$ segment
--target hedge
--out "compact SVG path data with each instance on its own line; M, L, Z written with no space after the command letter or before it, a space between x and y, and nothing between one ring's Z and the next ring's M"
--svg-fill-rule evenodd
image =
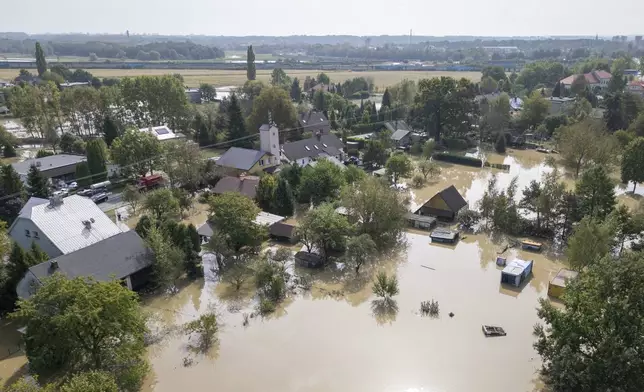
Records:
M440 161L448 162L458 164L475 167L482 167L483 163L481 159L477 158L451 154L445 153L433 153L433 159Z

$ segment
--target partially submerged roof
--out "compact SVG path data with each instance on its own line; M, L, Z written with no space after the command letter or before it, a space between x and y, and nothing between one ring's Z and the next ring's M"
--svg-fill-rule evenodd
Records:
M252 199L255 198L259 181L259 177L253 176L249 176L241 178L229 176L226 176L219 180L213 189L213 193L218 194L222 194L228 192L232 192L239 193Z
M242 170L249 170L267 153L262 151L236 147L231 147L216 161L217 165Z
M31 204L31 208L24 208L12 226L13 227L19 219L27 219L33 222L48 239L64 254L73 252L114 236L122 232L117 226L91 199L77 195L73 195L63 199L58 204L42 203L42 199L27 202L26 206Z
M406 214L406 218L409 220L426 223L432 224L436 222L436 218L430 216L415 214L410 212Z
M285 157L292 161L308 157L309 158L315 158L319 156L336 156L344 146L341 140L336 136L332 134L321 134L311 137L311 138L283 144L281 149Z
M40 171L44 171L74 165L74 167L77 163L86 161L86 157L81 155L61 154L57 154L41 158L28 159L22 162L13 163L12 166L19 175L27 175L32 165L36 165Z
M22 298L30 297L32 286L42 284L43 279L51 276L55 273L60 273L69 278L74 278L84 276L93 278L98 281L108 281L112 279L122 279L151 265L152 259L144 242L133 229L116 235L74 252L60 256L49 261L30 267L25 277L18 286L17 290Z
M463 207L467 206L467 202L465 200L458 191L453 185L452 185L438 193L442 198L450 209L451 211L456 212L460 211Z
M505 268L503 269L502 273L515 276L521 275L525 270L529 268L533 261L528 261L516 259L511 262L507 264Z
M550 284L561 287L566 287L567 282L576 278L579 274L578 272L563 268L557 274L551 281Z

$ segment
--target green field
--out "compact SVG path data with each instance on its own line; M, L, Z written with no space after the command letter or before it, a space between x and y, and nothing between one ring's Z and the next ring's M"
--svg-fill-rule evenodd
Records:
M146 75L161 75L170 73L179 73L183 75L187 86L196 87L201 83L208 83L218 86L241 86L246 80L246 70L208 70L184 69L88 69L92 74L98 77L120 77ZM353 77L370 77L374 79L375 86L380 90L395 84L404 79L416 80L427 78L446 76L457 78L468 78L475 82L480 81L481 72L427 71L364 71L360 72L346 71L325 71L333 82L342 82ZM307 75L315 77L320 71L312 70L285 70L290 77L297 77L303 81ZM0 74L0 79L14 79L19 71L11 69L1 69ZM270 81L270 70L257 70L257 79L266 82ZM35 70L30 70L35 73Z

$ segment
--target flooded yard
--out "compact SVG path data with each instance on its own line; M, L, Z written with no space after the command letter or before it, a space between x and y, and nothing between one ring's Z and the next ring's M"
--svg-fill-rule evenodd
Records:
M396 392L419 391L473 391L518 392L539 390L537 371L541 361L532 347L538 299L547 297L548 282L563 265L555 256L508 249L503 257L534 260L533 275L521 288L511 289L500 285L500 268L495 265L497 254L505 248L505 240L494 240L485 234L467 235L453 246L431 244L427 233L411 232L406 235L406 248L363 269L359 278L351 271L338 272L295 269L294 274L308 277L312 283L310 290L300 290L290 295L273 316L251 318L248 326L243 325L244 313L251 314L256 307L252 282L248 280L238 292L218 278L211 269L212 261L205 260L206 278L185 285L174 296L159 296L142 301L159 326L174 331L149 348L150 373L143 389L147 392L205 391L373 391ZM553 169L543 164L544 156L531 151L493 158L512 166L509 172L443 164L441 176L422 189L412 191L413 203L421 203L453 183L472 207L480 199L492 173L498 173L500 186L505 188L513 176L518 176L518 194L532 180L539 180L542 174ZM211 310L218 314L220 323L218 342L207 354L197 354L189 350L189 337L178 331L179 326ZM371 280L377 270L397 273L400 289L395 308L384 310L373 306ZM24 364L24 357L13 357L0 361L0 377L9 377ZM434 299L440 303L440 315L436 318L420 316L420 302ZM505 337L485 338L481 330L481 324L499 325L508 333Z

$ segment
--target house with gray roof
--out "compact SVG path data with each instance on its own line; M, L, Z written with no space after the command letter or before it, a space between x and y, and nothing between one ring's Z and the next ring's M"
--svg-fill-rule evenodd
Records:
M397 147L406 147L412 143L411 137L412 133L412 129L407 125L405 121L401 120L394 121L384 122L384 128L392 133L390 138Z
M28 159L21 162L13 163L12 166L16 172L20 175L21 179L25 182L29 171L32 165L36 166L44 177L54 180L70 181L75 178L76 166L78 163L87 161L85 156L66 154L57 154L55 155L39 158Z
M54 258L77 251L114 236L122 232L117 226L91 199L76 195L72 195L66 198L54 197L49 200L32 198L28 201L8 230L8 235L25 250L30 249L32 243L36 243L50 258Z
M98 281L109 281L113 279L123 280L128 288L135 289L146 283L149 275L149 268L153 260L152 255L142 240L135 231L123 232L73 252L56 257L46 262L30 267L25 276L17 285L16 292L20 298L29 298L47 277L51 277L54 273L59 273L70 279L78 277L90 277Z
M330 124L325 114L319 111L309 110L308 112L300 114L298 120L299 124L303 131L308 131L313 133L320 132L323 134L329 134L331 129Z
M260 150L233 147L229 148L223 155L216 160L216 164L229 170L233 174L238 174L242 172L247 172L253 174L257 174L271 169L280 164L281 160L279 137L279 130L275 126L264 124L259 128L260 140Z
M312 161L322 157L334 157L342 162L344 158L344 145L340 139L333 134L325 134L319 133L310 138L288 143L282 144L282 156L292 163L296 163L300 166L305 166Z
M225 176L219 180L213 189L212 192L216 194L221 194L229 192L239 193L252 199L255 199L260 178L256 176L243 176L239 177Z

